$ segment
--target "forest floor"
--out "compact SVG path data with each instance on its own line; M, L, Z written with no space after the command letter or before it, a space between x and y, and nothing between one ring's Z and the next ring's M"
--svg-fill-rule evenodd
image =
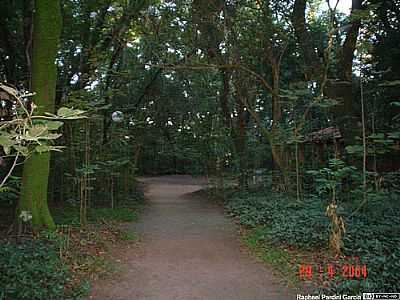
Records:
M89 298L98 300L107 299L119 300L142 299L184 300L191 299L227 299L231 300L240 299L275 299L279 300L294 299L296 293L280 281L267 266L255 258L240 241L236 225L225 215L221 206L193 192L204 188L205 181L187 176L175 175L140 179L145 183L145 195L148 203L137 223L129 225L131 229L139 233L141 242L128 250L121 249L115 253L120 262L120 270L118 275L95 281Z

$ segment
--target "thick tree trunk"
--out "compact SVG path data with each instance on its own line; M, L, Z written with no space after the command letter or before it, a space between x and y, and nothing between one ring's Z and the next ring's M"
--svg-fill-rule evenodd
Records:
M321 76L322 68L321 63L315 49L312 38L311 34L307 28L305 10L306 12L306 8L307 0L296 0L294 4L292 19L293 26L295 30L296 35L300 45L300 49L304 60L304 73L306 77L306 80L310 80L314 78L320 78Z
M338 126L343 136L343 140L345 145L353 145L357 142L356 139L360 132L360 129L358 123L358 118L354 116L353 103L352 81L340 81L328 80L325 89L325 93L329 98L336 99L339 103L332 108L336 123Z
M327 96L338 101L339 105L333 109L338 124L344 137L345 145L351 145L355 143L355 138L359 132L355 115L352 108L353 104L352 85L352 70L355 48L361 22L357 19L356 14L358 10L362 9L362 0L352 0L352 11L350 17L351 20L347 31L345 40L342 46L338 50L337 57L338 61L337 66L338 71L334 79L327 80L324 91ZM305 13L307 0L295 0L292 18L292 20L295 31L305 63L305 74L307 80L315 80L321 84L325 75L324 73L325 65L329 65L330 61L320 61L312 41L311 34L307 28Z
M61 19L60 4L58 0L35 0L34 25L32 59L32 88L35 93L34 102L38 107L36 113L41 114L54 111L54 105L56 81L56 68L55 61L61 29ZM36 228L45 227L54 228L54 223L49 211L47 202L48 182L50 163L50 153L34 153L26 162L24 167L19 207L20 211L27 211L31 212L33 225Z

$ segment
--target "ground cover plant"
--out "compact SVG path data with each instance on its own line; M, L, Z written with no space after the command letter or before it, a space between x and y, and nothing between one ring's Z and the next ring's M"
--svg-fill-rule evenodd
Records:
M398 290L399 279L395 271L399 267L398 234L400 223L398 213L398 202L393 202L388 195L384 193L364 210L362 214L351 215L355 208L354 203L346 203L342 205L341 212L346 224L346 232L343 239L343 252L341 256L329 255L329 232L330 222L325 211L326 204L318 197L311 197L298 201L294 198L257 189L242 191L230 190L226 197L226 206L230 213L243 225L250 231L246 238L251 240L253 245L258 243L265 244L264 256L278 248L293 250L290 255L293 260L289 263L292 273L299 274L299 269L302 264L312 265L315 271L313 278L315 285L323 291L342 293L360 292L364 290L379 291L382 287L391 292ZM366 265L368 273L366 277L353 275L343 278L343 269L344 265ZM325 267L331 264L335 264L336 274L331 278L322 278L326 282L322 284L318 271L319 266ZM288 254L280 251L277 257L271 262L279 260L279 256ZM309 258L304 257L302 251L309 252ZM277 267L282 269L282 264L278 262ZM313 252L321 255L313 257ZM267 263L272 261L267 257Z

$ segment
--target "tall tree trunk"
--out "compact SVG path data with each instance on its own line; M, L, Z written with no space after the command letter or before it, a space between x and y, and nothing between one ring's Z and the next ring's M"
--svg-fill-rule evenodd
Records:
M227 130L231 130L231 114L229 106L229 95L230 91L229 86L231 77L231 73L227 70L222 70L221 74L222 84L219 100L220 107L221 111L221 115L223 119L225 127Z
M328 80L325 88L325 92L328 97L336 100L340 103L336 105L330 110L333 112L336 123L340 131L343 136L343 141L345 146L352 145L356 144L356 138L360 133L360 129L358 125L358 119L355 115L353 107L353 102L352 81L332 80Z
M342 47L339 49L338 62L338 81L330 81L327 85L326 92L328 96L334 99L338 99L341 103L335 107L334 112L341 131L343 135L345 145L351 145L356 143L356 137L361 133L358 124L359 119L356 115L353 108L353 92L352 88L353 84L352 75L352 70L355 50L361 22L354 14L358 13L358 11L362 9L361 0L352 0L352 6L351 17L354 17L347 30L345 40Z
M335 116L336 121L344 138L345 145L351 145L355 143L355 138L360 132L353 109L352 72L354 53L361 23L357 16L358 11L363 9L362 0L352 0L352 8L350 16L350 23L346 32L346 37L342 46L338 48L337 59L337 72L333 79L326 80L324 88L324 92L328 97L336 100L340 103L332 110ZM294 27L296 36L304 59L306 80L315 80L320 83L324 82L324 77L328 74L323 74L325 69L329 66L330 62L326 57L322 62L318 57L317 52L314 45L311 34L307 27L306 20L306 10L307 0L295 0L293 8L292 22Z
M247 127L249 120L249 114L246 107L245 103L248 103L248 99L250 98L249 87L249 82L242 76L243 74L236 72L234 75L235 95L237 115L235 128L232 125L232 134L233 142L238 161L239 171L239 183L241 187L247 187L247 174L248 162L249 158L247 155L247 140L246 136L247 132Z
M38 107L36 113L41 114L54 111L54 105L56 81L57 74L55 62L61 30L61 19L60 4L58 0L35 0L34 26L32 56L32 89L36 94L34 98L34 102ZM30 211L32 215L32 220L34 228L46 227L50 228L54 228L54 223L49 211L47 202L48 182L50 163L50 152L40 154L35 152L26 162L24 167L19 207L20 211Z
M278 141L281 135L279 125L282 119L282 109L281 100L279 94L279 77L280 69L278 64L275 59L270 58L271 63L273 83L272 100L272 120L273 118L272 135L271 147L273 162L273 168L278 172L278 176L272 177L277 185L282 184L282 187L288 183L288 167L286 149L284 141Z
M33 27L33 20L34 4L34 0L24 0L24 17L23 21L24 33L24 38L26 69L26 76L27 86L30 91L32 87L31 85L32 57L32 49Z
M353 104L352 85L352 69L355 49L361 23L357 16L358 11L363 9L361 0L352 0L352 9L350 17L350 22L346 33L346 37L344 43L338 50L337 65L338 71L334 79L327 80L324 88L324 92L328 97L337 100L340 104L332 110L336 117L336 122L339 126L344 137L345 145L350 145L355 143L355 138L360 131L357 125L357 119L352 108ZM330 63L329 59L325 58L323 62L319 60L318 56L312 41L312 37L307 27L305 15L307 0L295 0L292 18L296 36L304 59L306 80L315 80L321 83L327 74L323 74L325 69Z
M233 135L234 143L235 148L238 159L240 176L239 177L239 183L241 187L247 187L247 162L248 158L246 154L247 150L246 135L246 128L247 124L246 119L246 114L245 107L243 103L240 99L237 99L238 109L237 127ZM237 98L241 97L238 94Z

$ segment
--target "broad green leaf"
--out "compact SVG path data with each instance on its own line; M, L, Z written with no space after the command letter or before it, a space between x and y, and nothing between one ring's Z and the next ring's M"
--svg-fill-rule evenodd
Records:
M359 145L355 145L353 146L348 146L345 148L348 153L351 154L359 153L363 152L363 146Z
M395 106L400 107L400 102L394 101L396 102L393 102L389 103L393 106Z
M339 102L337 100L329 98L325 98L320 101L317 101L312 104L313 106L317 106L323 108L329 108L339 104Z
M12 136L8 134L4 133L5 134L0 135L0 146L2 146L5 154L8 155L10 154L11 148L15 143L12 139Z
M14 145L13 148L18 152L24 156L28 156L29 155L29 151L28 147L27 147L20 145Z
M39 145L35 147L35 151L39 153L43 153L48 152L52 150L52 147L48 145Z
M53 130L57 130L62 126L63 126L64 123L60 121L50 121L46 122L46 123L48 130L53 131Z
M376 139L375 138L374 143L384 144L388 145L389 144L393 144L394 142L393 140L389 139Z
M82 116L79 116L86 112L81 110L75 109L73 109L65 107L60 107L57 112L57 116L64 118L78 118Z
M378 85L378 86L385 87L391 87L400 85L400 80L396 80L392 81L387 81Z
M43 139L52 140L57 139L63 135L61 134L55 133L52 133L48 134L45 136L41 138Z
M58 116L63 117L68 117L72 115L73 115L73 111L71 109L64 107L62 107L58 109L57 114Z
M36 124L29 128L29 129L26 135L27 138L26 139L30 140L35 139L42 135L47 133L47 126L43 124Z
M388 133L388 137L394 139L400 139L400 132L390 132L392 133Z
M374 139L384 139L384 137L385 137L383 133L376 133L378 134L373 134L369 136L369 138Z
M61 134L55 133L49 133L48 130L47 126L44 124L36 124L29 128L27 132L24 136L21 136L22 139L29 141L49 140L53 140L58 138L62 135Z

